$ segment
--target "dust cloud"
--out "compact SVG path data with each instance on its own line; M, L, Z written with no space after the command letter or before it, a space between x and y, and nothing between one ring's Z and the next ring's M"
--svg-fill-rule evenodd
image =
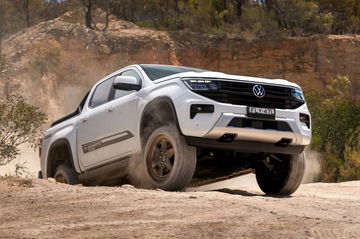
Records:
M133 156L129 159L128 172L128 178L132 185L136 187L149 189L151 188L149 177L145 167L144 157L143 153L138 153L137 155Z
M249 192L257 193L261 193L261 191L257 184L255 174L251 173L242 176L210 184L197 187L192 187L186 188L186 191L211 191L223 189L238 189L245 190ZM323 158L322 159L321 154L314 151L307 147L305 151L305 157L306 159L304 176L303 177L302 184L307 184L317 182L319 182L321 174Z
M40 160L38 155L38 151L33 149L26 145L22 145L24 146L20 146L20 155L14 160L8 164L4 166L0 166L0 176L4 176L6 175L11 176L15 176L15 172L16 164L24 164L24 170L21 170L22 174L21 176L24 177L36 177L37 173L40 169Z
M58 87L59 92L61 92L61 95L45 95L44 92L39 92L39 94L36 98L29 96L27 97L30 103L35 104L47 113L49 119L44 126L43 131L50 127L51 123L55 120L60 118L74 111L86 93L88 89L83 85L75 86L63 85ZM0 176L11 175L15 175L15 170L16 164L21 164L25 163L24 165L26 169L22 176L31 177L37 176L37 173L40 169L40 160L38 154L38 149L35 150L26 145L20 145L20 155L14 160L10 163L4 166L0 166ZM36 92L34 87L32 92Z
M308 147L307 147L305 151L305 157L306 161L305 166L305 171L304 176L302 182L304 184L308 183L319 182L322 170L322 165L323 159L320 153L317 152L312 150Z

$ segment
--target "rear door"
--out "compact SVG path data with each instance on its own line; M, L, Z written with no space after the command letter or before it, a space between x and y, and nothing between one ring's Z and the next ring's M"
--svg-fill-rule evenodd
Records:
M78 133L77 137L78 147L78 154L83 171L84 170L108 163L125 157L135 151L137 147L135 133L137 119L136 118L138 99L138 91L128 91L116 90L112 87L112 83L115 78L115 76L103 82L98 85L93 93L89 102L86 116L80 117L78 125ZM120 75L127 75L136 74L136 78L141 81L139 74L134 70L127 70Z

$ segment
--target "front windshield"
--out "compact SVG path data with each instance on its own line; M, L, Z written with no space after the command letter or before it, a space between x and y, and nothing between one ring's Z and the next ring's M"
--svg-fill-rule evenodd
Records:
M140 65L145 72L152 81L165 77L176 74L186 72L204 72L206 71L201 69L188 67L178 66L163 65L147 64L143 64L141 65Z

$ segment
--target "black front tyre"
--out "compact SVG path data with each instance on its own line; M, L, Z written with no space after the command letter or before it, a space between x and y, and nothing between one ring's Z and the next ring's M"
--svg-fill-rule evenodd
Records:
M146 171L152 188L160 188L160 189L173 191L182 189L189 184L195 171L196 161L196 151L195 147L188 146L184 137L180 135L175 126L162 126L154 131L148 139L145 149L145 158Z
M268 155L256 166L256 176L257 182L262 191L267 194L274 195L279 195L286 196L290 195L296 191L300 185L304 174L305 166L305 158L303 153L299 155L270 154Z
M56 182L63 183L67 184L74 185L79 183L79 180L78 175L73 168L70 168L62 164L63 165L58 166L56 169L55 173L54 178Z

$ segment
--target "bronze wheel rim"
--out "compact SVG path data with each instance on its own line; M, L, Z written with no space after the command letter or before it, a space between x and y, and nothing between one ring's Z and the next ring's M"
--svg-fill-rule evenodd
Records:
M58 174L57 176L56 174L55 181L57 182L67 184L68 183L66 179L62 174Z
M165 135L159 135L152 142L147 155L146 162L148 171L151 177L156 181L160 182L166 180L170 175L174 165L175 161L175 152L173 144L169 137Z

